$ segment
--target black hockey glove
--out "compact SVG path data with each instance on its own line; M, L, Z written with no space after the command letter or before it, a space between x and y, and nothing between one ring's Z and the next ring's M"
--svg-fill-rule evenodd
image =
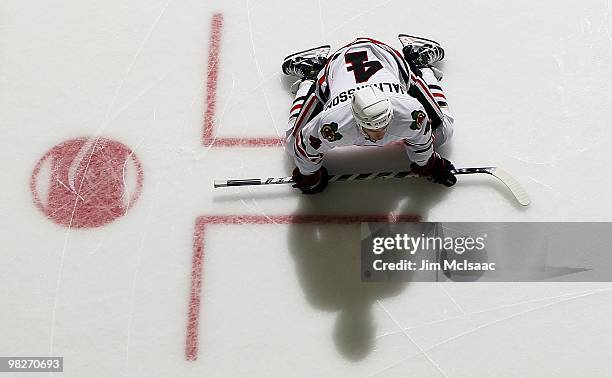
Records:
M425 166L420 166L415 163L411 163L411 171L419 175L426 177L436 183L442 184L448 187L453 186L457 180L455 176L452 172L455 168L452 163L448 160L439 156L435 151L434 153L430 158Z
M313 194L322 192L326 187L328 183L328 173L326 168L322 167L311 175L304 175L300 172L297 166L293 171L292 178L295 183L293 187L301 190L303 194Z

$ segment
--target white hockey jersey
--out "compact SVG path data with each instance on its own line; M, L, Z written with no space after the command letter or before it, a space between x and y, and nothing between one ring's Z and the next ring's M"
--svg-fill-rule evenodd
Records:
M356 145L361 146L382 146L399 141L404 142L409 159L420 165L424 165L433 153L432 129L440 125L443 121L440 105L423 79L412 73L408 65L399 52L387 45L375 40L364 38L360 38L331 54L324 69L320 72L316 83L309 88L297 93L290 115L290 128L287 133L287 150L294 158L296 165L303 174L311 174L321 167L323 157L326 152L335 147ZM386 131L384 138L378 141L371 140L358 128L354 121L351 108L351 99L355 91L370 85L376 86L386 94L392 103L394 116Z

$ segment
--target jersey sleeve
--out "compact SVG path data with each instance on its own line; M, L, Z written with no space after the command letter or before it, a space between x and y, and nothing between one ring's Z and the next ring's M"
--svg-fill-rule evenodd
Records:
M292 149L291 154L294 158L294 162L302 174L308 175L312 174L321 168L324 154L335 146L320 136L321 117L316 117L298 131L292 139Z
M316 91L316 86L312 85L305 97L297 115L293 115L296 119L293 127L287 138L286 150L293 158L295 164L302 174L308 175L317 171L321 166L324 153L333 147L328 144L323 142L319 136L319 128L323 107L323 103L317 98Z
M434 95L430 87L422 77L412 74L411 77L411 83L408 92L411 96L417 99L425 109L428 116L431 121L433 128L437 128L442 124L444 119L442 111L439 104Z
M400 110L403 125L402 129L402 140L405 146L406 152L411 161L421 166L425 165L434 152L432 127L432 123L422 106L417 105L413 107L407 104L403 104L404 106Z
M411 161L421 166L425 165L434 152L433 142L431 128L428 124L427 129L429 131L419 134L412 138L408 138L404 139L404 143L406 147L406 151L408 156Z

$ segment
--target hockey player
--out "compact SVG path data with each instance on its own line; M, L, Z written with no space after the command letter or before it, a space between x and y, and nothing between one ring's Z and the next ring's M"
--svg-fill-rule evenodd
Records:
M327 185L328 173L322 165L322 159L325 153L335 147L356 145L363 146L383 146L395 142L404 142L412 171L438 183L448 186L456 184L452 163L438 154L435 149L448 141L453 132L453 118L449 110L444 93L439 85L441 73L431 65L443 59L444 51L438 43L427 39L405 35L399 35L403 48L402 53L383 43L369 38L359 38L328 56L330 49L329 45L311 49L288 56L282 64L282 72L299 78L299 86L291 109L286 137L286 149L293 158L296 166L293 172L294 186L307 195L323 191Z

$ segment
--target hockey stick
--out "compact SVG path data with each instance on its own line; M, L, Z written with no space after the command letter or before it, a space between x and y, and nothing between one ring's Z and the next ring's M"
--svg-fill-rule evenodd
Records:
M512 193L516 199L521 205L526 206L531 202L529 196L522 186L511 176L503 170L497 167L479 167L477 168L460 168L452 171L454 175L473 174L488 174L493 176L500 180ZM329 182L367 180L383 178L394 178L399 179L409 177L421 177L409 171L391 172L353 174L333 175L329 176ZM292 177L284 177L280 178L250 179L214 180L214 188L223 187L263 185L286 184L293 183Z

